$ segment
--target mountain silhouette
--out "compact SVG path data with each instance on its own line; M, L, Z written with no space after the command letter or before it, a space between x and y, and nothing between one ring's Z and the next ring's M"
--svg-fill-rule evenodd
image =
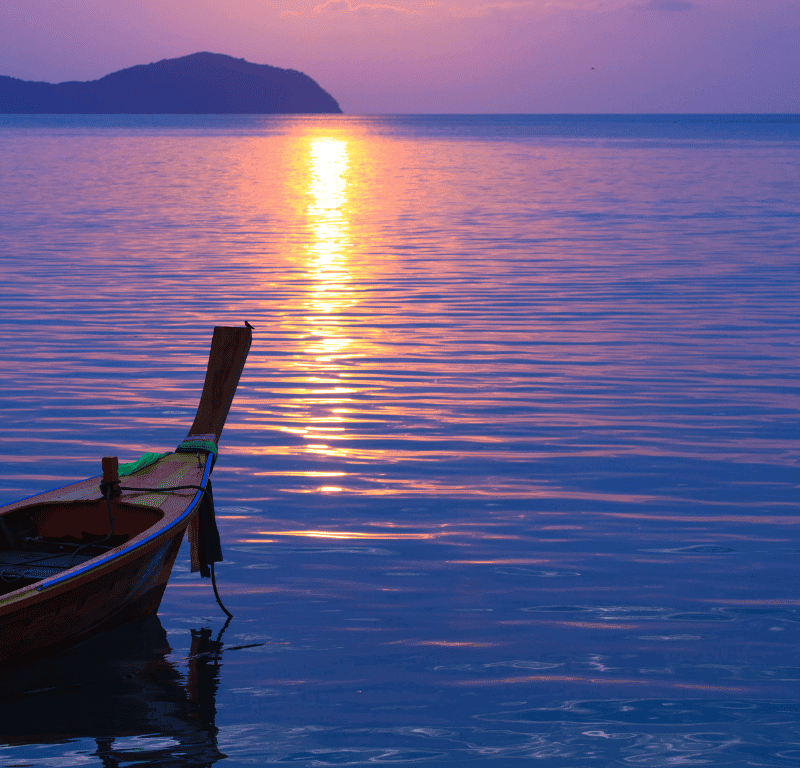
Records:
M120 114L240 114L341 113L338 103L310 77L299 71L251 63L222 54L204 52L120 70L95 81L52 83L26 81L0 75L0 113Z

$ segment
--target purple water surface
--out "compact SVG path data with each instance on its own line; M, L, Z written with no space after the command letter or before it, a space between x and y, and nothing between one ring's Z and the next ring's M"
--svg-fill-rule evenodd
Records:
M225 560L217 569L221 596L236 618L226 627L208 583L189 573L188 551L182 549L157 620L106 635L63 656L5 675L0 703L0 766L274 764L309 766L384 764L598 766L792 766L800 762L798 541L800 326L800 122L797 117L370 117L3 116L0 122L0 404L3 416L0 504L98 473L101 456L172 450L184 436L195 414L213 325L253 323L255 340L221 443L214 485Z

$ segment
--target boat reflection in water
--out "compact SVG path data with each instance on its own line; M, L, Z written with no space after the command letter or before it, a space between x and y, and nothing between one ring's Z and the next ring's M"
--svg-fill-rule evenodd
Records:
M90 755L109 768L130 763L182 765L211 765L226 756L217 749L215 718L222 644L221 631L214 640L211 629L193 629L186 676L165 657L172 652L167 635L156 615L139 623L112 630L65 653L3 673L0 695L0 742L8 747L0 752L0 761L13 755L15 763L38 764L24 749L25 745L59 744L93 738L97 750L82 749L83 763Z

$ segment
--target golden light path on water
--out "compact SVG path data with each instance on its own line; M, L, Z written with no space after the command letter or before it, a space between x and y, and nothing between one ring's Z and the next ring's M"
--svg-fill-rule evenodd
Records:
M287 428L305 438L304 454L345 458L346 450L340 447L332 448L330 442L344 438L349 388L341 386L341 361L356 354L340 318L341 313L355 305L356 299L350 286L351 276L349 254L352 248L349 199L349 147L346 139L326 136L307 137L304 187L307 201L306 216L310 238L304 249L305 269L308 285L304 298L300 332L303 340L302 353L293 365L300 368L306 386L301 403L307 424ZM345 476L344 472L307 470L289 474L310 478ZM342 486L327 484L313 490L326 493L342 491Z
M352 340L345 337L338 315L355 303L349 284L348 253L352 246L348 213L348 146L346 140L331 138L315 138L309 145L310 167L308 216L315 239L308 246L308 269L312 282L308 299L309 342L306 348L308 355L326 375L326 381L340 372L336 363L348 353ZM308 428L307 437L312 440L332 440L341 435L346 388L336 386L324 392L328 415L318 417ZM307 443L307 452L330 456L331 450L326 443ZM340 486L321 486L320 491L340 491ZM319 377L309 377L309 383L316 383Z

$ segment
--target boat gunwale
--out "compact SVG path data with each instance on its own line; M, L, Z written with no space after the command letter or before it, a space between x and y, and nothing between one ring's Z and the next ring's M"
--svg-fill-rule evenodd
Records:
M167 515L129 541L105 553L58 574L26 586L0 597L0 611L29 598L37 596L54 587L121 559L126 559L132 553L146 546L156 539L172 532L197 510L205 490L198 489L191 501L184 510L162 525ZM206 489L214 461L214 454L208 453L200 486ZM31 496L7 506L20 508L21 503L64 489L59 488ZM163 457L160 461L179 454L175 452ZM166 488L163 493L171 493Z

